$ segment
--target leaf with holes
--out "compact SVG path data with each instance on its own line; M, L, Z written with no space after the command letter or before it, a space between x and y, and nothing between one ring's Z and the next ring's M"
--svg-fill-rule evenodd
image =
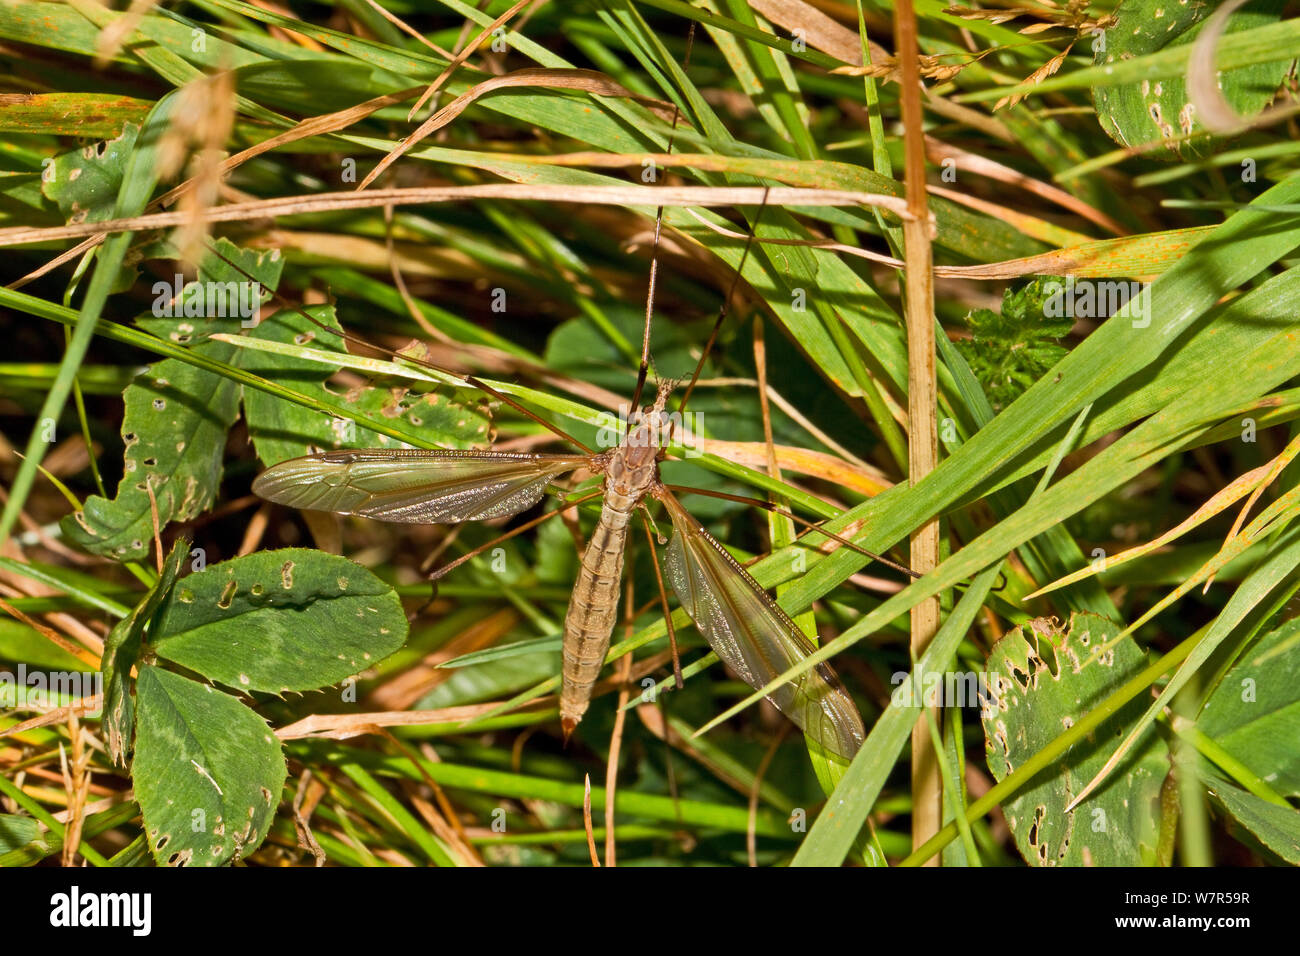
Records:
M1300 865L1300 812L1291 807L1274 804L1218 778L1212 778L1209 791L1235 822L1246 829L1262 845L1290 864Z
M50 199L56 202L69 223L96 222L113 218L127 160L134 147L139 130L138 124L126 123L119 137L75 149L57 156L47 166L42 178L42 191Z
M490 423L486 404L476 392L468 404L450 397L444 389L418 391L407 381L377 379L361 380L352 372L349 383L338 389L325 384L340 368L286 355L249 350L242 363L250 371L305 394L356 409L360 416L390 422L438 447L460 449L484 447L490 439ZM319 449L350 447L401 447L395 440L346 420L334 419L315 410L249 388L244 400L250 436L260 459L269 465ZM321 329L298 312L284 309L262 322L253 333L257 338L321 351L345 353L342 339ZM311 306L305 311L332 330L340 328L332 306Z
M130 672L139 659L145 627L171 591L184 561L189 555L189 540L181 536L174 544L158 580L126 618L116 625L105 640L102 658L104 693L102 724L107 749L114 762L123 765L131 748L134 723L134 704L129 687Z
M219 487L227 432L237 417L240 388L238 383L176 359L167 359L145 370L124 392L125 413L121 430L124 446L123 476L114 499L88 497L82 510L63 518L63 533L76 545L95 554L124 561L146 556L153 531L151 492L157 505L159 526L190 519L210 507ZM175 311L174 284L163 282L166 291L156 290L154 318L137 320L149 330L182 344L212 328L239 328L240 315L209 318L158 314ZM283 263L278 253L241 250L224 239L217 242L218 251L254 276L262 288L276 286ZM225 293L231 283L253 285L215 256L206 257L193 286L211 290L206 303L230 305ZM196 352L226 362L238 361L237 348L224 343L204 341L193 347ZM251 302L261 291L234 292Z
M1300 749L1296 744L1300 739L1300 619L1294 619L1267 635L1250 648L1228 672L1206 702L1196 726L1283 796L1300 796Z
M136 685L138 714L132 778L149 845L158 862L165 865L218 866L247 856L261 844L269 829L285 783L287 767L279 741L263 719L231 695L153 666L141 667Z
M1124 147L1164 141L1169 152L1147 154L1174 159L1203 155L1212 140L1197 120L1182 76L1158 80L1094 89L1093 96L1099 122L1112 139ZM1117 21L1094 44L1096 64L1111 64L1193 42L1216 5L1197 0L1125 0L1117 10ZM1219 74L1219 87L1225 99L1239 115L1248 118L1260 112L1275 96L1292 65L1288 60L1254 65ZM1277 22L1284 4L1281 0L1256 0L1230 17L1226 32L1233 33ZM1192 139L1177 144L1171 140L1192 133Z
M279 283L285 262L279 249L263 250L243 249L222 236L212 242L215 253L206 254L195 278L186 282L181 274L174 274L171 280L160 279L151 286L153 301L150 311L136 317L135 323L145 330L179 345L197 347L207 343L208 337L217 333L238 333L252 327L262 304ZM170 241L162 240L143 246L140 251L142 259L175 261L180 253ZM210 348L198 350L233 364L239 364L234 347L223 345L219 351L212 342Z
M173 661L208 678L239 690L278 693L309 690L332 685L362 671L402 647L409 626L396 592L366 569L342 557L308 549L285 549L255 553L211 566L180 581L157 616L149 637L150 648L161 658Z
M1024 788L1001 806L1020 852L1031 865L1083 865L1112 866L1149 864L1155 857L1158 794L1169 767L1166 745L1152 728L1143 735L1101 789L1068 814L1064 809L1094 776L1143 712L1143 701L1133 700ZM1066 629L1053 620L1039 618L1009 633L994 646L987 663L988 696L982 713L988 766L998 781L1004 778L1087 713L1145 665L1145 656L1130 637L1110 644L1120 628L1100 616L1075 611Z

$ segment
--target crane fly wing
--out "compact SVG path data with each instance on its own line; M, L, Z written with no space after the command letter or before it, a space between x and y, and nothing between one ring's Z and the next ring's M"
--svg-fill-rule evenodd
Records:
M757 690L795 664L814 652L814 646L754 578L697 523L669 491L659 494L675 528L665 554L665 570L680 603L718 656ZM823 662L775 690L767 699L824 748L851 759L865 740L865 730L855 705L829 665Z
M267 469L253 482L253 491L264 499L302 509L319 510L405 523L453 523L514 515L536 504L553 478L590 462L587 456L522 454L484 451L372 449L334 451L284 461Z

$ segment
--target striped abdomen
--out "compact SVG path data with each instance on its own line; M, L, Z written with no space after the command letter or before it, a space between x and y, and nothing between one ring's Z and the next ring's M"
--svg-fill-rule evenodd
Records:
M627 530L636 501L610 494L605 500L599 521L586 548L566 616L563 646L562 689L560 703L562 727L567 737L587 709L593 686L605 659L616 620Z

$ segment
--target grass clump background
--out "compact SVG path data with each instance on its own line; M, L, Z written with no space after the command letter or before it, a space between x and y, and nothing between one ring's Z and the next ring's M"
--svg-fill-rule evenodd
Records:
M0 610L0 864L185 865L836 865L1283 865L1300 863L1300 545L1298 485L1300 230L1294 5L1150 2L993 7L775 0L246 4L237 0L112 4L0 2L0 235L7 353L0 362ZM852 764L821 752L720 664L674 604L686 684L677 690L646 536L633 534L616 642L591 709L566 748L556 714L560 629L596 500L493 546L430 586L428 573L554 506L484 526L391 525L269 505L249 489L263 467L317 448L396 446L561 451L552 432L504 402L424 365L471 374L595 448L635 386L652 257L658 260L652 346L655 375L688 378L727 305L664 480L732 495L683 501L817 641L860 708L869 738ZM735 496L765 499L925 574L911 580Z

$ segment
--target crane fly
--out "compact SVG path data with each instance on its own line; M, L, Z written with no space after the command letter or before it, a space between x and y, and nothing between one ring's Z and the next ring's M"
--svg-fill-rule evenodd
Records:
M658 472L673 427L665 409L674 384L660 381L653 404L639 409L650 357L650 334L663 208L656 215L640 367L626 431L618 446L598 454L491 387L467 375L464 379L584 449L584 454L531 454L490 451L389 449L335 450L274 464L254 480L253 491L265 499L290 506L403 523L452 523L510 517L537 505L554 479L581 468L603 477L601 514L584 552L566 615L562 645L561 727L567 739L583 717L609 648L616 618L628 531L638 509L648 516L647 498L661 503L673 529L664 553L664 570L679 603L716 654L751 687L761 688L816 651L811 641L737 560L687 512ZM823 662L778 687L767 699L823 748L851 760L865 739L864 725L852 700L829 665ZM722 324L755 235L751 227L731 285L678 411L685 407ZM671 153L680 113L675 106L667 151ZM665 598L667 625L676 663L676 646ZM911 575L912 571L869 552L862 552ZM689 61L695 23L687 36L685 62Z
M662 504L673 528L663 559L665 573L680 604L717 655L751 687L760 688L815 650L811 642L750 574L688 512L658 474L671 424L665 411L673 383L660 383L654 403L631 416L628 430L617 447L600 454L532 454L488 451L379 449L330 451L277 463L255 478L253 492L268 500L295 507L404 523L451 523L513 516L537 504L556 477L583 468L604 477L601 515L585 549L565 620L560 714L566 738L585 714L615 626L627 534L635 513L650 498ZM866 736L857 708L829 665L822 663L772 692L768 700L825 749L851 759Z

